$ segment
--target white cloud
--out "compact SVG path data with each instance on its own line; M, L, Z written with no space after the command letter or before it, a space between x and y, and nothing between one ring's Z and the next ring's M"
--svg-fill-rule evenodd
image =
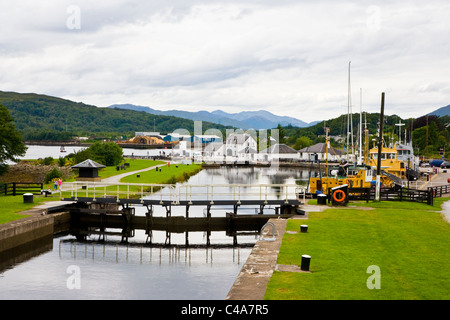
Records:
M449 85L447 77L450 66L448 38L450 5L443 1L412 2L300 1L120 1L43 1L19 0L7 5L0 2L0 90L44 93L102 106L118 103L133 103L163 109L175 108L190 110L221 108L230 111L266 109L280 115L289 115L307 121L331 118L345 112L347 100L347 63L352 60L352 99L354 111L359 111L359 90L363 87L363 105L365 111L378 112L381 92L386 91L386 113L409 117L416 117L448 104ZM67 29L67 9L71 4L80 7L80 30Z

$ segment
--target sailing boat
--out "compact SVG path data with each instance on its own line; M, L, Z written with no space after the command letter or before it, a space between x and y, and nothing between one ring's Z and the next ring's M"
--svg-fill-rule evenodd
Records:
M417 180L420 174L416 168L416 162L414 158L413 151L411 144L402 144L401 139L401 130L399 136L399 142L394 144L395 145L391 148L383 146L381 154L381 166L384 171L397 177L403 180ZM377 165L378 147L373 147L370 151L369 163L372 167ZM400 127L405 124L400 123L395 125Z
M328 169L328 164L327 167L326 177L322 177L322 176L309 179L309 187L310 193L314 194L323 193L328 194L330 190L336 187L346 185L350 188L362 188L359 190L352 190L352 194L360 194L364 192L363 189L371 188L376 183L374 169L369 165L362 162L362 132L360 134L360 146L359 150L358 163L356 163L353 152L353 134L352 137L352 154L350 159L348 152L349 151L348 142L351 125L350 124L351 119L350 115L351 111L350 94L350 62L349 64L349 88L348 92L349 96L348 101L348 120L347 127L348 131L347 138L347 161L342 161L339 166ZM392 187L400 182L393 176L383 172L380 178L381 185L385 187ZM329 142L328 131L326 129L326 144L328 148ZM362 131L362 114L360 116L360 131ZM338 192L340 190L335 190L332 196L336 199L338 199L334 193ZM344 201L344 198L340 197L338 202ZM328 150L325 154L328 160ZM366 139L367 141L367 128L366 131Z

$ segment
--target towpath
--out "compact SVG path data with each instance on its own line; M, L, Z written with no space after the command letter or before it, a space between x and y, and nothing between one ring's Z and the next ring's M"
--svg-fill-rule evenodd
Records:
M126 172L122 174L115 175L107 178L102 178L101 182L108 183L120 183L120 180L125 177L130 175L137 174L141 172L143 172L155 169L155 168L164 166L167 164L165 163L163 164L161 164L149 167L139 170Z

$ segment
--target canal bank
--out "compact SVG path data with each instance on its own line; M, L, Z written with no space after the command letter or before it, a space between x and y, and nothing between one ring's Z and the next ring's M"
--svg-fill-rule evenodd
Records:
M70 215L68 211L63 211L63 205L67 205L67 201L63 203L52 201L37 206L29 210L21 212L20 214L27 215L27 217L4 224L0 225L0 253L4 253L8 251L45 238L51 237L55 234L65 231L68 227L70 223ZM56 210L57 211L62 210L62 212L48 213Z
M235 281L225 300L263 300L265 295L266 287L272 275L274 270L282 270L299 271L299 266L291 266L277 265L278 255L283 237L286 231L287 219L270 219L267 226L263 229L270 232L261 236L254 246L248 258ZM306 213L303 215L295 215L290 219L303 219L307 221L309 212L319 212L328 208L328 206L308 205L303 205L302 210Z

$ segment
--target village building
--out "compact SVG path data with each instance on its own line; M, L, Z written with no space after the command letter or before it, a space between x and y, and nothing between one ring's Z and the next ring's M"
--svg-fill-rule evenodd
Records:
M178 142L182 141L186 141L191 142L192 138L190 135L184 135L177 133L169 133L162 139L166 142L174 142L178 141Z
M284 162L289 161L298 161L300 158L298 151L284 144L279 144L277 143L268 148L263 150L259 152L259 156L261 161L266 162L280 161Z
M78 169L79 173L78 177L75 179L78 181L100 181L101 179L98 174L98 170L102 168L105 168L105 166L94 161L90 159L88 159L76 165L72 166L73 169Z
M216 135L194 135L192 138L191 142L194 143L200 143L203 145L204 145L215 142L222 142L222 138Z
M341 160L345 159L346 155L345 151L331 147L331 145L328 149L328 158L327 156L326 147L326 143L319 143L299 150L300 155L300 159L304 161L311 161L311 157L317 155L317 160L322 161L327 161L325 160L337 162Z
M233 157L237 158L237 161L251 161L256 160L255 155L257 152L257 143L253 136L247 133L232 133L227 137L225 147L226 152L226 156Z

